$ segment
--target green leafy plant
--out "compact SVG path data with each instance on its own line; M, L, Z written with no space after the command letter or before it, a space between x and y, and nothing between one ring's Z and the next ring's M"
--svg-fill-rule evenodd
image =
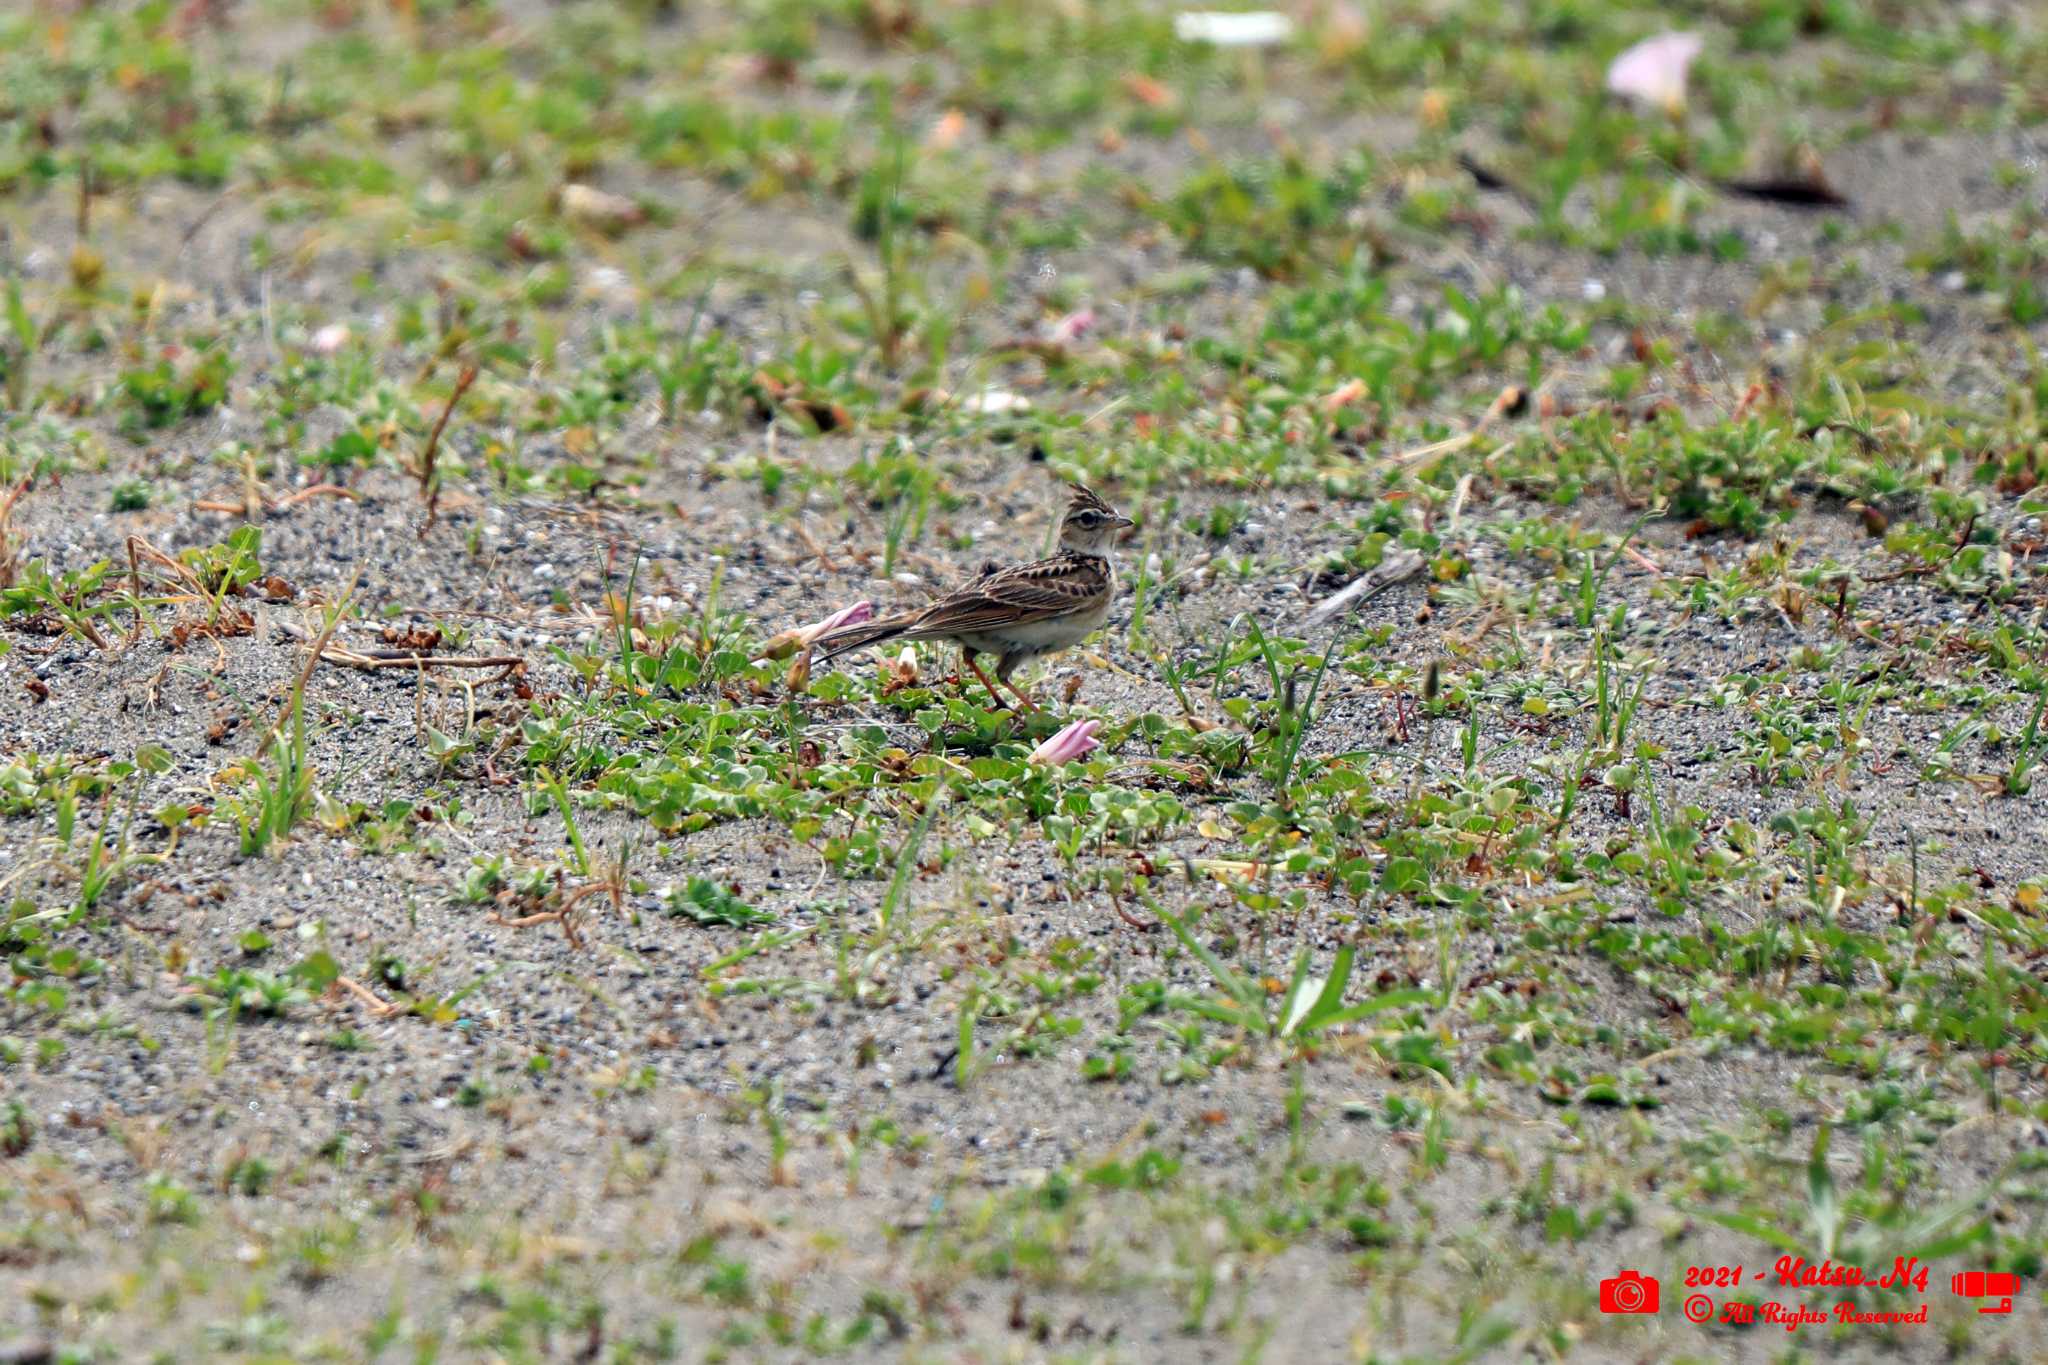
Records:
M315 777L310 763L302 686L293 687L281 739L268 759L256 759L247 772L253 795L239 803L236 820L243 857L260 857L273 853L299 823L311 814L315 803Z
M97 562L82 570L54 575L45 560L38 559L21 566L12 585L0 588L0 618L42 616L104 650L112 647L98 627L115 613L120 604L105 595L104 589L114 571L108 561Z
M775 916L749 905L729 890L706 878L692 876L685 887L671 892L669 899L670 912L700 925L744 928L773 921Z
M164 427L211 412L224 401L235 366L228 347L214 343L161 358L155 364L131 369L122 375L120 395L128 410L122 422L133 434Z
M1206 967L1222 991L1221 997L1171 996L1170 1004L1269 1038L1307 1042L1340 1027L1389 1011L1427 1004L1432 998L1429 992L1417 989L1384 992L1362 1002L1346 1005L1343 998L1354 966L1354 949L1348 943L1338 950L1327 975L1317 976L1310 973L1310 952L1304 947L1297 955L1292 976L1279 996L1270 998L1259 983L1235 971L1198 939L1183 919L1148 897L1147 907L1171 930L1186 950Z

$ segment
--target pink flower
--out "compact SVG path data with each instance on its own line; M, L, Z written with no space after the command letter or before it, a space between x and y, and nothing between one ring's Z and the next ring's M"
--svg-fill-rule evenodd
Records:
M1666 32L1640 42L1618 56L1608 69L1606 84L1607 91L1647 106L1676 112L1684 108L1689 70L1705 44L1700 34L1685 32Z
M1097 317L1092 308L1084 307L1064 316L1051 325L1048 331L1048 340L1054 345L1067 345L1082 339L1097 324Z
M311 337L310 342L311 349L316 353L323 356L331 356L339 352L350 340L351 330L345 323L332 323L318 329Z
M874 617L874 607L871 602L863 600L849 606L842 608L819 621L799 629L797 633L801 644L808 646L820 638L842 627L865 623Z
M874 608L871 602L863 600L810 624L784 631L773 637L764 645L759 660L780 659L798 651L807 649L822 637L841 627L865 623L874 617Z
M1096 720L1083 720L1071 723L1037 746L1029 756L1029 761L1036 763L1060 764L1080 759L1100 745L1094 737L1102 723Z

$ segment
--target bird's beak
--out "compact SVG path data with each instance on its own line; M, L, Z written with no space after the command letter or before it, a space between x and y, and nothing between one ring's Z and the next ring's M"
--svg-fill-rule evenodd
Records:
M1136 525L1135 521L1119 514L1114 517L1112 523L1113 528L1120 531L1132 528Z

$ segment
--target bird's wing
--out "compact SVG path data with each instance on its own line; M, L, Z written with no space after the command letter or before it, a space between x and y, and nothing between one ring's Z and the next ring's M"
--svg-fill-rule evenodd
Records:
M968 633L1045 620L1083 611L1097 604L1109 590L1110 579L1106 562L1090 556L1065 555L984 573L926 608L907 631L907 635L932 636Z

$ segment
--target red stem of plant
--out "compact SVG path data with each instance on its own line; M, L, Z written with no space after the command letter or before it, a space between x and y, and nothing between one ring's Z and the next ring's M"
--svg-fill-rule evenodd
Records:
M461 373L444 409L434 427L422 455L420 475L421 481L421 492L427 503L427 518L420 531L422 538L437 520L438 491L434 478L437 451L439 443L456 406L478 376L478 367L470 364Z

